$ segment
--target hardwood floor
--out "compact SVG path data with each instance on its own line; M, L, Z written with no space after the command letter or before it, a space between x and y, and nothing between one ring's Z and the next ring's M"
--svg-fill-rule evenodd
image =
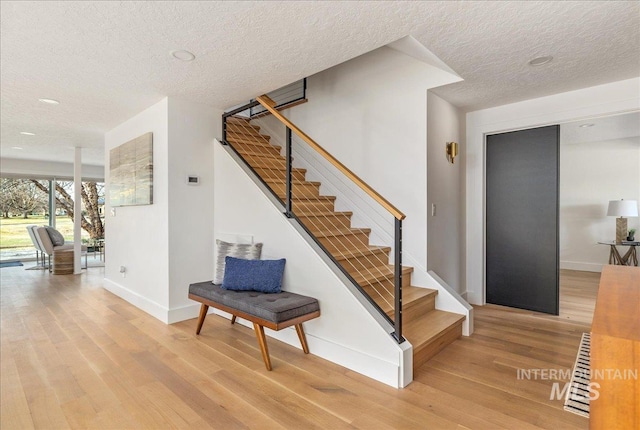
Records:
M585 429L589 420L562 410L562 400L549 400L553 381L517 379L518 369L571 369L582 332L588 331L599 275L563 271L561 303L562 315L556 317L494 306L476 308L475 335L456 341L415 372L415 382L405 389L394 389L273 339L268 339L274 371L265 371L253 331L210 314L199 337L195 336L196 319L167 326L101 288L103 269L96 268L77 276L55 276L39 271L25 271L23 267L0 268L1 300L1 398L0 425L1 429L124 428L307 429L321 428L402 429Z

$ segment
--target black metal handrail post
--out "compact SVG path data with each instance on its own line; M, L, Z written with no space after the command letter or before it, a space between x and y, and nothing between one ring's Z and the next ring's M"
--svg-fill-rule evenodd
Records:
M286 127L286 190L286 210L285 215L289 218L293 217L292 198L292 159L291 155L292 139L292 132L290 128Z
M223 145L227 145L227 118L229 117L225 116L222 116L222 143Z
M394 336L397 342L401 343L405 340L402 335L402 220L395 218L395 235L394 258L394 282L395 292L394 297L395 301L394 305L395 309L394 318L395 331Z

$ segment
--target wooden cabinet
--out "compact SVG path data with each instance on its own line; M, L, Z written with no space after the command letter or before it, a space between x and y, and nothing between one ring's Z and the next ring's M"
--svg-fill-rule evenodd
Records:
M609 266L603 268L596 304L591 334L591 379L592 387L599 397L590 401L590 429L640 429L640 267Z

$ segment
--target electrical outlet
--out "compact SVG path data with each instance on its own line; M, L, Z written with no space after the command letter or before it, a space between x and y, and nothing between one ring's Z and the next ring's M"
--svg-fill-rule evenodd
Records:
M431 216L436 216L436 205L434 202L431 206Z

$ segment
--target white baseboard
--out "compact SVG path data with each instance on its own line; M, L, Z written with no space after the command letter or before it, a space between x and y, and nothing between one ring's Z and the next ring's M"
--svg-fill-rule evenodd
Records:
M306 326L314 324L312 321L305 323L305 332L310 353L395 388L406 386L408 382L400 380L400 369L398 365L354 350L344 345L340 345L314 335L312 329ZM294 327L290 327L279 331L275 331L265 328L265 334L270 337L281 341L301 350L301 345ZM239 317L236 322L253 330L253 324ZM217 309L212 313L230 319L232 315ZM409 374L409 382L412 380L413 375ZM204 326L206 327L206 320Z
M105 278L103 280L103 287L107 290L161 321L168 324L168 309L155 302L148 299L135 292L130 290L119 284L109 279Z
M170 309L167 316L167 324L173 324L182 321L191 319L199 317L200 306L201 307L200 303L194 303L182 307Z
M560 269L566 269L571 270L592 272L596 272L600 273L602 270L603 264L579 262L565 261L560 261Z

